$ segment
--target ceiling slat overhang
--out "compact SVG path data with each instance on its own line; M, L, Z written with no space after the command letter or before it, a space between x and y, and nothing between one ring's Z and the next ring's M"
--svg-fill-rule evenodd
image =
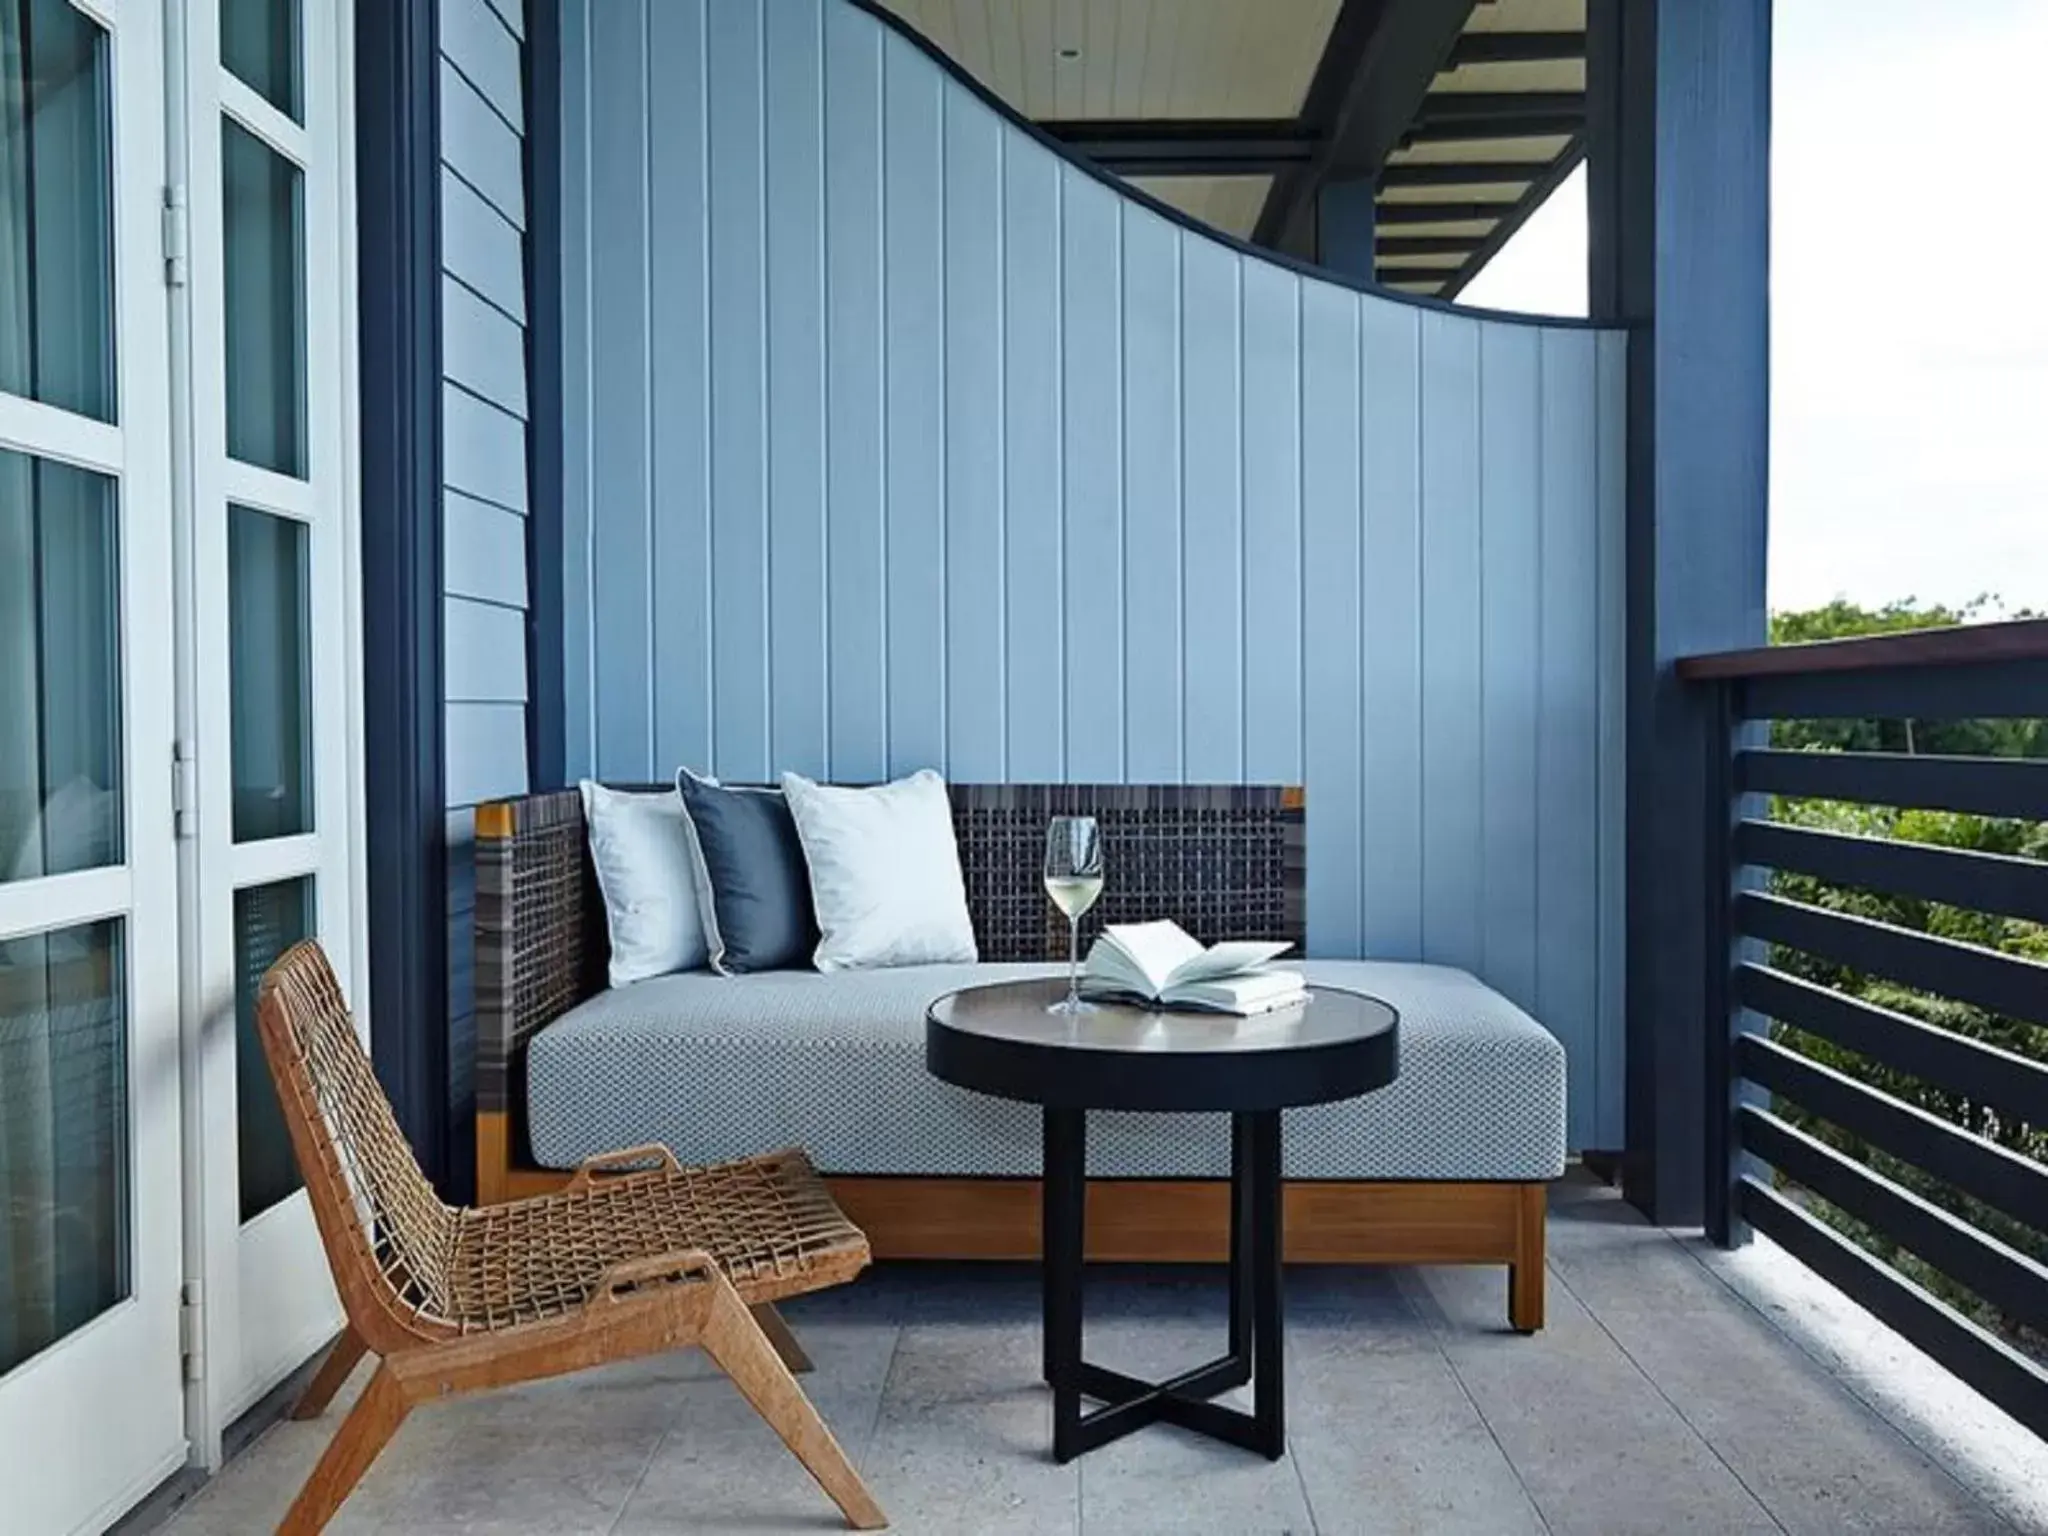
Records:
M1312 257L1315 198L1327 182L1375 182L1375 278L1403 290L1451 298L1464 287L1584 155L1586 0L877 0L1048 134L1181 212L1232 235Z

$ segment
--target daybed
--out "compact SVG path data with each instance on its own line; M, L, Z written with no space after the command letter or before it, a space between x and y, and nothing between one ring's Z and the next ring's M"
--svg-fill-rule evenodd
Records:
M687 1163L716 1161L768 1146L804 1145L879 1257L1025 1258L1037 1255L1039 1121L1032 1109L942 1085L923 1070L923 1011L935 995L961 985L1057 971L1065 927L1038 890L1037 864L1046 816L1079 808L1102 821L1111 879L1094 921L1170 914L1207 942L1222 937L1304 938L1301 792L1277 787L954 786L951 792L968 899L983 963L842 973L676 974L606 990L604 914L585 855L582 803L574 791L485 806L477 817L478 1194L487 1203L555 1188L582 1158L622 1145L664 1141ZM1286 1252L1293 1261L1507 1264L1511 1323L1525 1331L1542 1325L1544 1189L1565 1158L1565 1062L1557 1040L1513 1004L1459 969L1393 962L1308 960L1309 980L1371 992L1401 1012L1401 1073L1394 1086L1360 1099L1293 1112L1286 1120ZM1090 1255L1157 1261L1221 1259L1226 1222L1227 1118L1103 1114L1091 1125Z

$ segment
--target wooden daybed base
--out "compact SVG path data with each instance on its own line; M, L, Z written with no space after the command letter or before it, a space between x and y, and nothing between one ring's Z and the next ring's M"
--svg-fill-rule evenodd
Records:
M1508 1322L1519 1332L1536 1332L1544 1325L1546 1183L1290 1180L1284 1189L1284 1245L1287 1262L1318 1264L1498 1264L1508 1267ZM877 1260L1036 1260L1040 1254L1040 1183L1038 1179L841 1176L826 1179L839 1206L864 1230ZM1225 1180L1090 1179L1087 1252L1096 1261L1145 1263L1224 1262L1229 1188ZM478 1199L486 1204L555 1192L568 1183L569 1173L512 1166L506 1114L492 1111L478 1118Z

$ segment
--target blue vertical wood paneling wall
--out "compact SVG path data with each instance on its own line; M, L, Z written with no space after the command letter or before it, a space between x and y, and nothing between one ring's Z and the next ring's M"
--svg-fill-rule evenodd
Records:
M1319 954L1425 959L1469 968L1543 1019L1571 1054L1573 1144L1612 1147L1621 1138L1621 335L1425 309L1304 277L1186 229L1061 160L872 16L836 0L567 0L564 51L567 759L572 773L655 780L684 763L749 780L786 768L863 781L931 764L962 780L1286 781L1307 786L1310 949Z
M523 7L514 0L440 0L443 421L444 667L452 1105L473 1105L473 805L524 792L527 786L527 417L523 55Z

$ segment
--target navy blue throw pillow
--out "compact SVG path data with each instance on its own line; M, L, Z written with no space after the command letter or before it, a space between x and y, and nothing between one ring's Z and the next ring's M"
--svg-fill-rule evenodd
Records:
M726 787L683 770L676 780L691 833L700 910L704 914L711 968L725 975L810 966L819 940L804 852L790 811L780 790Z

